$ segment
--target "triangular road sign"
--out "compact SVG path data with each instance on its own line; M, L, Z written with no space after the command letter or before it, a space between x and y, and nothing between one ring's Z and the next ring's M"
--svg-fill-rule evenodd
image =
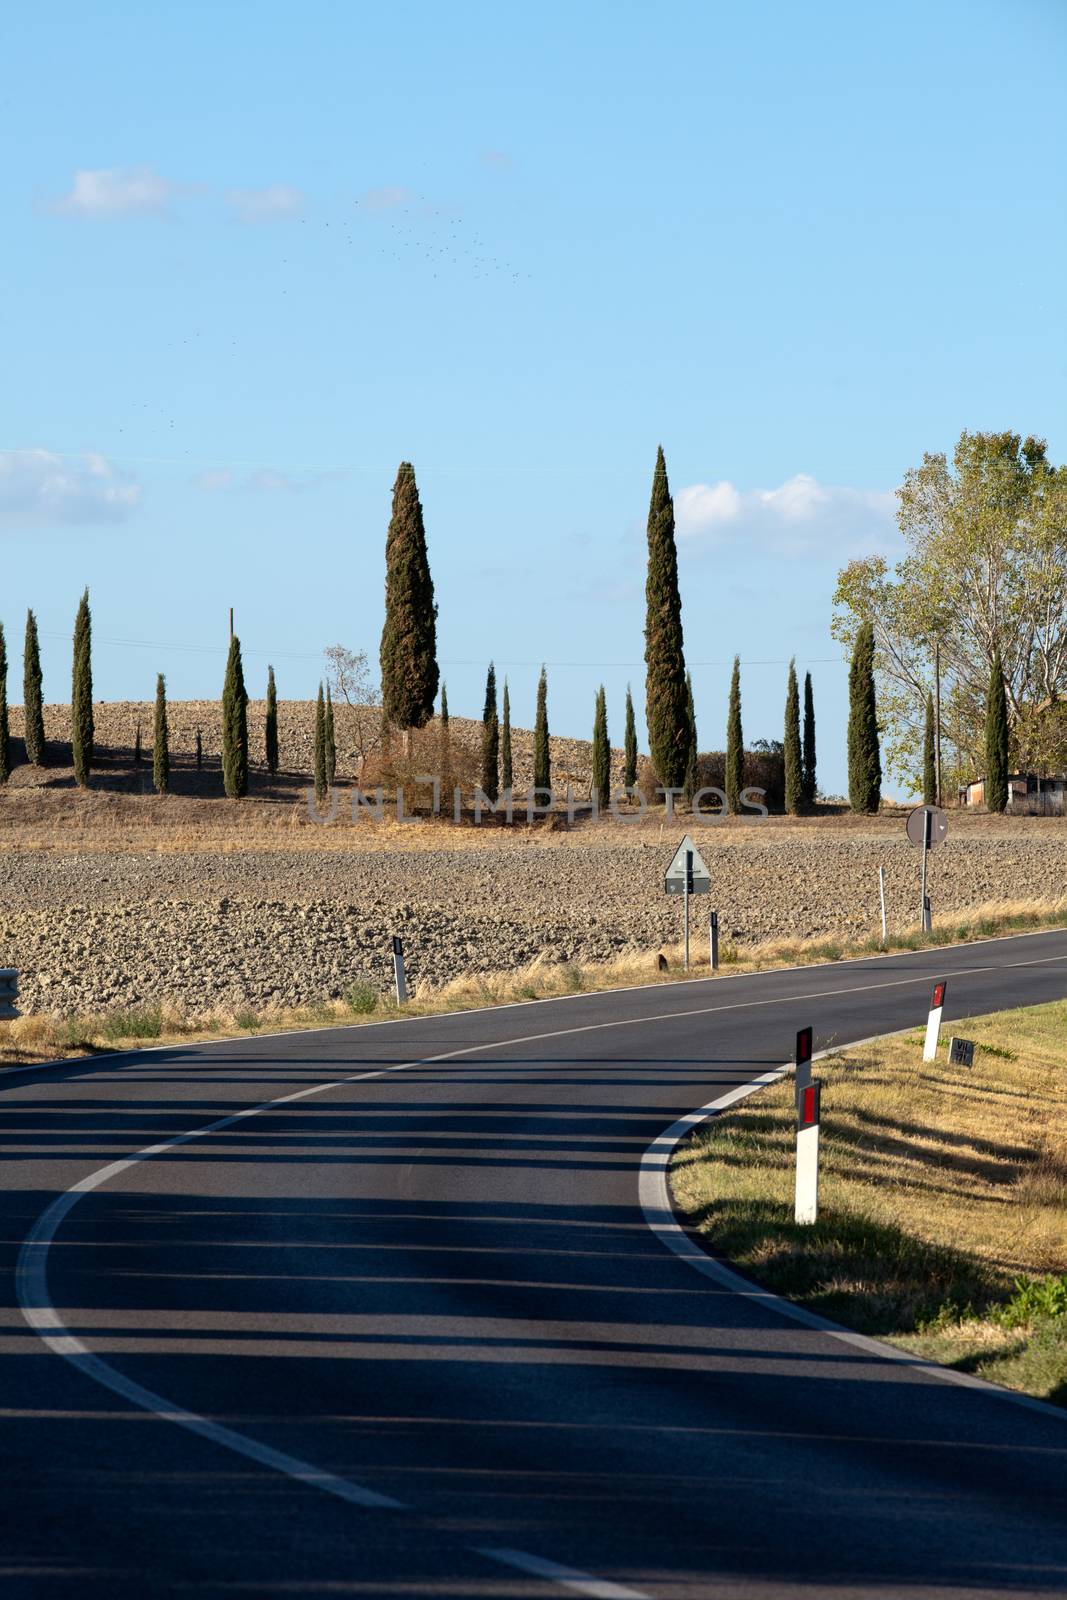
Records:
M687 859L691 871L690 892L707 892L710 887L710 871L688 833L679 846L665 874L665 888L668 893L683 893L687 871Z

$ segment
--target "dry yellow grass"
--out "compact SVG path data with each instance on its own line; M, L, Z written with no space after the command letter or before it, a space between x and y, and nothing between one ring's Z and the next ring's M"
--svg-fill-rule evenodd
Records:
M952 1031L977 1041L973 1069L948 1066L946 1038L936 1063L923 1065L921 1033L841 1052L817 1065L823 1084L819 1223L800 1229L792 1221L795 1128L792 1083L784 1080L714 1121L679 1152L673 1172L675 1198L715 1245L758 1280L845 1323L892 1339L912 1350L1033 1392L1067 1401L1067 1315L1034 1319L1027 1310L1005 1321L1020 1280L1067 1274L1067 1001L954 1023Z

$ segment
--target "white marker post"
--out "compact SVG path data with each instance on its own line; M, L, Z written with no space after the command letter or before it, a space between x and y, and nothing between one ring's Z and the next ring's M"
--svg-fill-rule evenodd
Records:
M719 962L719 939L718 912L713 910L710 914L709 929L709 950L710 970L713 972L718 970Z
M882 945L886 946L888 941L887 932L887 922L885 888L885 879L884 866L879 866L879 881L882 939Z
M923 1052L923 1062L931 1062L936 1059L942 1015L947 985L947 980L939 980L935 986L932 997Z
M819 1138L821 1083L818 1079L809 1081L798 1093L797 1114L797 1144L795 1198L795 1223L802 1225L812 1225L818 1220Z
M407 992L402 939L398 936L393 936L392 941L395 984L397 1003L404 1004L407 999Z
M811 1072L813 1041L813 1029L809 1026L797 1031L796 1035L795 1056L795 1095L798 1107L802 1090L806 1089L812 1081Z

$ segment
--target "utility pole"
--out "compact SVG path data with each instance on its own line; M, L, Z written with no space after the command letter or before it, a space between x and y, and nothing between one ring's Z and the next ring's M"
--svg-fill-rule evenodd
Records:
M941 805L941 640L934 640L934 805Z

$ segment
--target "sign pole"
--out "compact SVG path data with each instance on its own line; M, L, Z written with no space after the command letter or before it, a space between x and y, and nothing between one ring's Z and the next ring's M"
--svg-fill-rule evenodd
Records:
M685 874L683 894L684 928L684 967L687 972L690 964L689 957L689 897L692 885L692 852L687 850L685 862Z
M921 927L923 932L929 932L931 925L926 887L927 883L927 862L930 845L932 816L930 810L925 810L923 818L923 833L921 883Z
M711 911L710 916L709 930L710 952L710 968L713 972L718 970L719 960L719 939L718 916L717 911Z

